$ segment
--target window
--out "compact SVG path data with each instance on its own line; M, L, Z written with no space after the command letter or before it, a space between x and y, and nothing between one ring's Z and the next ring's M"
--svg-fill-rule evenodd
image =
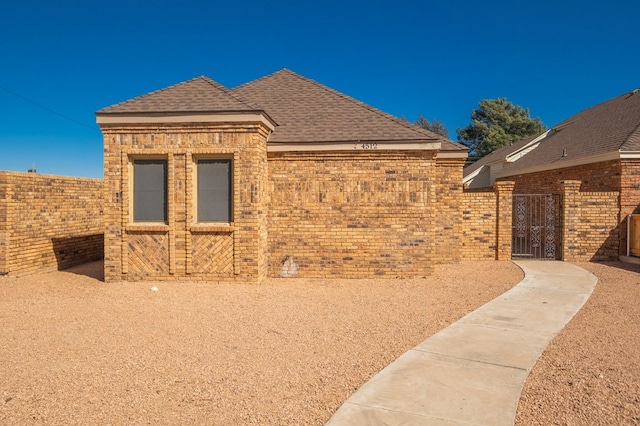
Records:
M133 160L133 218L134 222L167 222L167 160Z
M232 222L232 159L201 159L197 161L197 222Z

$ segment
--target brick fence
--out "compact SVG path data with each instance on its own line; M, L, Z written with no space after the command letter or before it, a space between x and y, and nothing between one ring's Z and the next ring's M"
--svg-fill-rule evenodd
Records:
M89 261L102 259L104 250L103 239L102 191L103 183L101 179L88 179L2 171L0 175L0 275L19 275L39 271L62 269Z
M614 191L602 192L581 191L582 181L568 180L560 183L563 208L562 219L562 259L566 261L583 261L614 260L618 258L619 213L619 192ZM511 260L512 212L512 197L514 193L514 182L498 181L492 190L466 190L463 195L461 242L462 259L480 260L484 259Z
M104 258L103 180L86 179L13 172L0 172L0 275L18 275L38 271L62 269L84 262ZM474 260L510 260L511 254L512 209L513 182L497 182L492 191L463 191L458 214L453 214L451 205L446 216L454 235L449 244L436 244L435 255L439 261ZM612 260L618 257L620 226L620 193L615 191L599 192L580 190L585 187L580 181L566 180L560 184L563 207L562 260L569 261ZM307 239L315 243L304 247L318 247L335 252L344 251L344 264L337 269L321 262L314 266L315 276L351 275L358 276L361 271L348 269L350 244L371 244L371 239L356 235L370 225L364 220L370 220L387 233L385 237L372 240L390 243L416 233L396 216L391 223L379 226L385 216L380 199L370 203L359 203L354 218L337 208L344 233L333 235L326 241L335 242L340 246L323 247L323 241L315 234ZM292 198L281 186L294 181L281 182L272 180L270 215L269 257L273 276L279 272L281 258L289 253L281 243L288 240L288 230L293 229L290 222L281 223L285 208L290 210L293 199L303 202L302 194ZM371 259L372 268L393 270L403 275L413 275L414 269L398 266L403 262L420 266L421 271L429 271L432 260L431 251L418 246L418 252L394 249L387 257ZM318 197L338 196L329 188L337 182L330 179L325 182L318 176L312 185L323 185L323 191L304 196L314 196L314 205L323 206ZM405 200L404 214L413 224L423 212L411 212L412 200ZM314 233L319 227L331 225L335 229L336 223L325 224L312 220ZM275 168L288 162L271 161ZM389 197L394 192L378 191ZM430 216L420 218L429 222L434 219ZM398 203L390 203L390 208L397 209ZM398 240L396 245L401 248L404 240ZM291 171L302 166L294 162L295 167ZM362 195L355 191L352 196ZM377 208L368 209L369 204ZM385 266L383 260L391 263ZM322 257L318 254L311 259Z

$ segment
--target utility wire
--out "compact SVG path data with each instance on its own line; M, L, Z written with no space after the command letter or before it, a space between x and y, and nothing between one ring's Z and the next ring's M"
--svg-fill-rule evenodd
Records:
M95 130L95 126L92 126L87 124L65 115L43 105L30 99L0 85L0 88L8 93L13 95L40 108L58 116L68 120L85 127Z

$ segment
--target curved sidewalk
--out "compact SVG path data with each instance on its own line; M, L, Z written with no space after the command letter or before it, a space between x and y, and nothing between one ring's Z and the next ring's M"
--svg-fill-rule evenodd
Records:
M345 402L326 424L331 426L346 425L513 425L522 388L528 374L548 344L579 310L590 296L597 282L597 278L583 269L569 263L554 261L515 261L525 274L525 278L515 287L439 332L401 356L366 383Z

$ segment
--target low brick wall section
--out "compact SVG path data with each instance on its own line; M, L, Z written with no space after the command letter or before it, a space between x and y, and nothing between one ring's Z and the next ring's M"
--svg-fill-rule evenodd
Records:
M578 192L579 181L565 181L564 200L563 246L563 261L590 261L613 260L618 259L619 235L619 192Z
M463 195L461 236L461 258L467 260L494 260L496 257L497 200L495 191L465 191Z
M99 179L78 178L3 171L0 174L0 274L20 275L40 271L62 269L86 262L102 259L104 251L103 233L104 223L102 211L103 181Z

